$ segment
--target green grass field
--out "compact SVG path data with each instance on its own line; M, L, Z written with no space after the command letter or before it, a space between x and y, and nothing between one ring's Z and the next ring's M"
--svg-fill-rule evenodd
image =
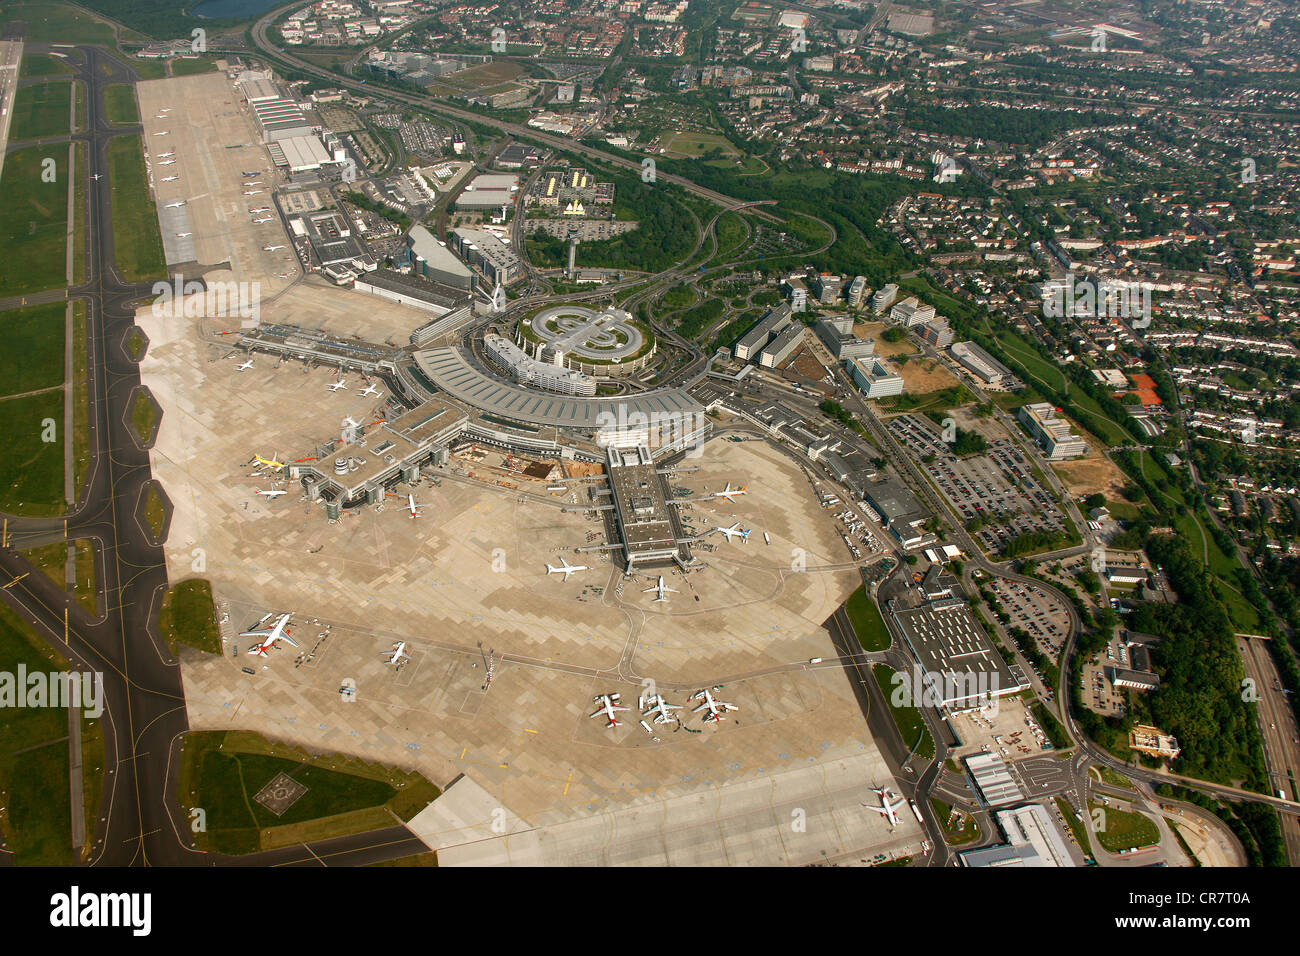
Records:
M66 303L56 302L0 312L0 332L4 336L5 347L0 353L0 397L10 396L61 385L64 378L65 323Z
M149 441L153 434L157 418L157 411L147 392L141 390L136 396L132 409L132 423L142 443Z
M866 651L879 651L887 649L891 643L891 638L878 608L872 599L868 596L864 585L854 592L846 603L845 609L860 644Z
M24 54L20 68L20 76L24 78L32 78L67 75L71 73L71 69L63 59L52 55L40 54Z
M129 282L164 278L165 267L162 243L158 227L156 208L148 190L140 136L117 137L109 145L109 161L112 190L112 213L117 267Z
M143 516L146 524L152 532L155 539L160 538L164 530L166 514L163 501L158 491L156 484L150 484L146 490Z
M1096 835L1101 846L1111 853L1153 845L1159 842L1160 837L1157 825L1143 814L1118 809L1112 806L1104 806L1094 801L1089 801L1089 808L1096 818L1096 811L1100 810L1105 828L1097 827Z
M215 59L204 57L193 58L188 57L175 59L171 63L172 76L186 76L216 71Z
M337 755L312 755L297 748L278 745L249 732L199 732L185 737L178 779L178 798L183 808L202 807L206 814L206 830L195 834L200 848L239 855L282 845L348 834L391 825L394 815L406 821L439 795L437 789L420 775ZM306 787L307 791L278 817L253 797L281 771Z
M164 597L160 611L159 628L174 654L182 644L213 654L221 654L221 640L215 617L215 610L210 582L203 579L191 579L180 583L171 588Z
M0 298L62 287L66 283L67 146L49 148L34 147L11 153L6 157L0 185L0 243ZM54 182L47 182L43 176L46 158L53 159Z
M132 84L111 84L105 90L105 104L106 116L109 122L118 125L132 125L140 121Z
M892 698L896 689L894 677L896 672L885 665L873 665L872 670L877 682L889 705L892 715L906 746L923 759L932 759L935 754L935 744L919 711L915 706L904 704L896 706Z
M12 142L58 136L66 136L70 131L71 83L66 81L48 81L20 87L17 94L9 137Z
M724 156L733 157L741 155L734 145L722 135L693 131L664 133L658 144L668 152L693 157L703 156L718 148Z
M87 13L77 11L63 4L44 2L26 2L22 0L9 0L0 10L0 22L22 21L25 25L25 42L82 43L92 43L114 45L114 30L110 25Z
M0 412L6 423L3 441L0 445L0 511L30 516L48 516L62 513L65 509L63 490L64 449L62 432L64 399L62 389L0 400ZM52 435L55 441L42 440Z
M0 811L0 825L16 864L46 866L72 864L68 775L68 712L61 708L12 707L5 710L4 720L0 722ZM0 603L0 670L14 673L21 663L30 672L49 673L66 669L66 662L55 655L5 606Z
M1008 331L1003 331L994 336L1005 354L1002 356L1011 360L1008 364L1021 366L1026 372L1031 380L1036 379L1049 387L1074 394L1069 388L1069 381L1060 370L1051 364L1031 345L1018 335Z

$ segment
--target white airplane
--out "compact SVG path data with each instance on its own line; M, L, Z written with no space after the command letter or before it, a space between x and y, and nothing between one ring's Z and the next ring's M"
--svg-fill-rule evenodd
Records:
M375 384L372 383L359 394L363 396L378 394L379 388Z
M251 191L245 191L243 194L247 196L262 194L263 190L253 190Z
M732 489L728 481L724 490L712 493L711 497L720 498L724 498L734 502L734 496L747 493L747 486L737 489Z
M264 458L255 453L254 459L261 465L266 467L270 467L278 471L284 468L284 463L278 462L274 455L269 459Z
M601 705L597 710L588 716L593 718L604 715L607 719L606 729L621 726L616 717L615 712L630 710L626 707L617 706L621 700L618 693L609 695L600 695L592 699Z
M286 248L286 246L282 244L278 245L269 245L263 247L263 251L274 251L279 249Z
M554 567L549 564L546 565L548 574L561 573L564 575L563 580L565 583L569 579L570 575L579 571L588 570L588 566L572 566L568 564L566 559L561 558L561 562L559 567Z
M278 277L283 279L285 278L289 278L294 274L289 272L284 272L286 273L281 273L277 274Z
M656 585L646 589L643 589L643 593L655 592L658 596L654 599L654 603L667 601L666 593L679 593L677 590L665 585L663 577L659 576Z
M276 497L286 494L287 490L281 490L271 489L273 490L265 491L259 490L257 494L273 499Z
M647 709L643 712L643 716L648 716L653 713L655 723L668 723L675 719L669 711L682 709L679 705L669 705L661 696L655 695L646 700Z
M161 131L156 133L155 134L155 135L160 136L164 136L169 134L169 131Z
M891 790L887 787L884 788L872 788L881 800L881 806L874 806L867 804L862 805L879 813L887 819L892 829L897 826L897 809L903 806L905 802L901 796L897 798L897 802L891 805L890 800Z
M250 356L246 362L236 366L237 370L244 370L251 369L255 366Z
M258 181L254 180L255 181L251 181L243 183L243 186L248 187L252 186L263 185L262 181Z
M102 178L101 174L95 173L97 174L93 174L90 178L93 180L97 180L96 181Z
M298 643L290 637L287 626L292 614L287 612L280 615L274 624L269 626L263 626L272 615L268 614L259 622L258 626L248 631L239 633L239 637L254 637L260 639L248 653L261 657L266 657L268 652L279 640L283 639L293 646L297 647Z
M175 155L175 151L168 151L157 154L156 158L163 159L169 158Z
M184 238L192 236L192 233L188 232L183 233L177 233L175 234L177 238Z
M408 494L406 506L412 519L423 516L419 509L424 506L415 501L414 494ZM389 493L391 497L400 498L402 496Z
M185 200L181 200L176 202L165 204L165 208L172 208L181 207L187 204Z
M348 387L342 378L338 382L330 384L326 386L330 391L335 392L342 390L346 390Z
M739 537L742 543L746 542L752 529L741 529L738 522L727 528L718 527L714 529L723 534L729 542L735 537Z
M400 669L402 665L409 661L410 657L405 654L406 641L398 641L393 644L391 652L385 659L385 663L391 664Z
M698 712L707 709L708 713L704 715L703 720L713 722L720 722L725 719L725 712L730 711L739 711L737 706L714 699L710 690L705 689L693 695L692 699L703 701L693 712Z
M168 159L170 160L164 160L158 163L159 165L166 166L174 165L176 161Z
M179 177L174 175L172 176L165 177L160 181L164 182L179 180Z
M270 211L270 207L263 206L263 207L250 208L250 213L258 213Z
M272 217L266 217L262 218L257 218L252 220L253 223L258 224L267 222L272 221Z
M170 112L174 108L160 108L160 114L164 114Z

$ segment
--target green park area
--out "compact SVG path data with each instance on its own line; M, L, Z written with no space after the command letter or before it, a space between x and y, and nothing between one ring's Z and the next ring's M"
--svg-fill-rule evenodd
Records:
M221 654L221 641L215 615L215 610L210 582L203 579L190 579L173 586L163 598L159 620L160 631L174 654L182 644L210 653Z
M393 826L395 818L406 822L438 796L440 792L421 775L335 754L312 754L302 749L274 743L252 732L191 732L185 739L179 767L178 799L187 816L192 817L191 808L201 808L203 828L195 833L200 849L229 854L242 854ZM282 774L291 779L297 796L268 806L256 797Z

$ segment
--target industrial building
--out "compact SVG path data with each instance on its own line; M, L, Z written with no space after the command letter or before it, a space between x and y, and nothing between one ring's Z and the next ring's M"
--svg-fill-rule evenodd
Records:
M779 365L801 346L806 328L800 323L794 323L785 328L759 353L758 364L764 367L773 368Z
M484 336L483 343L486 354L512 376L519 383L562 394L580 396L595 396L596 382L593 377L579 371L568 369L563 366L545 363L531 357L512 341L494 333L488 333Z
M1022 406L1017 412L1017 416L1043 451L1047 460L1056 461L1087 455L1088 444L1071 432L1069 421L1057 417L1055 408L1048 402Z
M1023 801L1026 796L1010 773L1001 755L993 752L973 754L964 759L972 779L986 804L994 806Z
M469 266L480 271L492 285L507 286L523 276L523 266L520 257L494 233L482 230L459 227L450 233L449 239L451 247Z
M734 357L743 361L749 361L759 353L773 336L791 323L792 310L789 305L784 303L768 310L754 326L737 341L734 350Z
M917 547L925 541L926 533L919 528L930 516L910 489L898 477L891 477L867 487L863 495L864 499L879 517L884 528L892 533L904 548Z
M897 373L878 356L870 355L864 358L851 358L846 364L855 383L867 398L878 398L903 394L904 382L901 376Z
M289 220L290 231L295 241L306 241L309 247L312 263L338 281L342 276L350 277L365 272L373 272L377 267L377 261L366 246L353 233L351 221L346 217L332 210L294 217Z
M1076 865L1060 830L1045 807L1036 802L1012 809L1000 811L994 816L1008 843L959 853L963 865L970 867L1072 867Z
M843 361L870 356L874 353L875 343L872 338L857 338L853 332L854 321L852 316L826 316L819 319L814 327L815 333L837 360Z
M412 271L434 282L468 292L474 288L474 278L471 270L423 226L415 225L410 231L408 239L409 257L412 264Z
M518 177L511 174L486 174L475 177L457 198L455 204L457 209L488 210L513 205L515 192L518 184Z
M406 275L388 270L377 270L368 275L357 278L353 287L355 291L376 295L412 307L431 312L439 318L469 306L470 297L457 290L435 283L415 275Z
M268 144L275 143L286 139L319 136L321 132L320 124L309 118L297 102L285 96L271 99L260 99L249 102L249 106L264 140Z

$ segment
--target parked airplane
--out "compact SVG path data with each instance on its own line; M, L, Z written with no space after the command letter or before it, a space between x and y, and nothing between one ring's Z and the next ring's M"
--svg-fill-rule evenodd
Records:
M183 233L177 233L175 234L177 238L184 238L192 236L192 233L188 232Z
M255 366L250 356L246 361L246 362L236 366L237 370L244 370L251 369Z
M258 224L267 222L272 221L272 217L266 217L262 218L252 219L253 224Z
M169 134L169 131L161 131L156 133L155 134L155 135L160 136L164 136Z
M176 160L172 160L167 160L159 161L158 165L167 166L174 165Z
M291 613L287 612L280 615L274 624L269 626L264 626L272 614L266 615L255 628L239 634L240 638L247 637L259 638L258 643L247 653L261 657L266 657L268 652L279 640L283 639L296 648L298 644L289 636L288 625L291 618Z
M692 699L704 701L692 711L697 713L707 708L708 713L704 715L703 720L713 722L720 722L725 719L725 712L730 711L739 711L737 706L714 699L710 690L706 688L694 695Z
M335 392L342 390L346 390L348 387L343 379L341 379L337 382L326 386L330 391Z
M269 245L263 247L263 251L274 251L282 248L286 248L286 246L282 244L278 245Z
M178 180L179 176L171 176L165 177L160 180L163 182L174 181Z
M261 194L264 190L252 190L250 191L245 191L242 195L249 196Z
M646 589L643 589L643 593L655 592L658 596L654 599L654 603L667 601L666 593L679 593L677 590L665 585L663 577L659 575L656 585Z
M156 158L163 159L169 158L175 156L175 151L168 151L157 154Z
M267 206L261 207L251 207L249 211L252 213L260 213L270 211L271 207Z
M667 723L677 719L669 712L673 710L682 709L679 705L668 705L662 696L656 695L646 699L647 708L642 715L648 717L651 713L655 713L654 723Z
M186 205L186 200L181 200L176 202L165 204L165 208L173 208L180 207Z
M737 489L732 489L728 481L724 490L712 493L712 497L719 498L723 498L734 502L734 496L747 493L747 486Z
M242 184L243 186L248 187L260 185L263 185L262 181L253 180Z
M563 580L565 583L569 579L570 575L579 571L588 570L588 566L572 566L568 564L566 559L561 558L561 562L559 567L554 567L547 563L547 574L560 573L564 575Z
M284 463L278 462L273 454L271 459L262 458L261 456L255 453L254 458L260 465L273 468L276 470L280 470L284 468Z
M243 171L242 176L246 178L258 175L260 173L260 169L259 171L255 171L251 172Z
M391 664L400 669L402 665L409 661L410 657L404 653L406 645L404 640L393 643L391 653L385 657L385 663Z
M286 494L287 490L281 490L271 489L273 490L265 491L259 490L257 494L273 499L278 496Z
M888 820L891 829L897 826L897 818L896 811L906 803L901 797L897 797L897 802L891 805L890 800L891 790L886 786L885 788L873 788L874 792L881 798L881 806L874 806L867 804L862 805L879 813Z
M419 510L423 506L414 500L414 494L407 494L407 508L412 519L423 516ZM401 497L395 494L394 497Z
M618 706L621 698L618 693L609 695L600 695L592 699L601 705L597 710L588 716L592 718L604 715L607 719L606 729L621 726L616 717L615 712L629 710L630 708Z
M362 396L373 395L379 392L378 387L372 383L359 394Z
M746 542L752 529L741 529L738 522L727 528L718 527L714 529L723 534L729 542L735 537L739 537L742 543Z

